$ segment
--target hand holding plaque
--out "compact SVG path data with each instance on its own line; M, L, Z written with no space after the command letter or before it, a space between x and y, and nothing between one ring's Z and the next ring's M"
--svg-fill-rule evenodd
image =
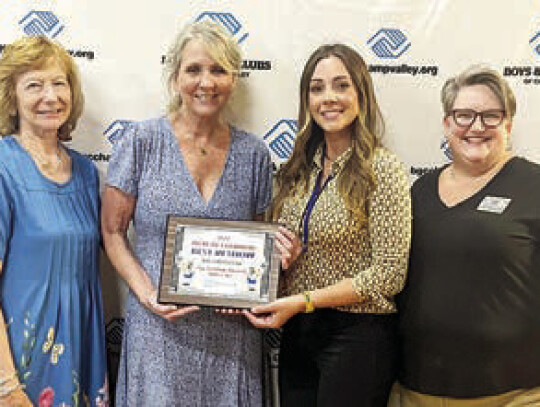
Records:
M279 226L262 222L211 220L179 217L171 215L168 219L164 253L158 299L160 303L190 304L234 308L250 308L254 306L268 303L276 299L279 272L280 256L275 244L275 234Z

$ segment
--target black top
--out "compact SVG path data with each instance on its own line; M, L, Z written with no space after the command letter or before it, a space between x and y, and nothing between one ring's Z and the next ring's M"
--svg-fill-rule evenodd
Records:
M521 158L512 158L485 187L471 197L452 207L447 207L438 196L438 179L442 169L427 174L418 180L412 188L413 208L413 233L408 280L405 288L398 300L402 341L402 360L401 382L410 389L432 395L469 398L493 395L519 388L530 388L540 385L540 166Z

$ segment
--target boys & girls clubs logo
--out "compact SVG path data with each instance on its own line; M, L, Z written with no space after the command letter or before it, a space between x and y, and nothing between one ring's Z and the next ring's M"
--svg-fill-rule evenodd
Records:
M107 128L104 130L103 135L112 145L119 140L122 136L126 128L133 122L132 120L118 119L109 124ZM85 156L95 162L108 162L112 154L100 152L95 153L91 153L85 154Z
M35 10L31 10L18 20L18 25L24 35L31 36L45 36L51 39L57 39L67 26L51 11ZM94 60L95 56L94 51L77 49L67 49L70 55L76 58L84 58L88 60ZM0 52L5 48L6 44L0 44Z
M297 131L298 131L297 121L293 119L282 119L275 123L272 127L264 136L263 138L270 150L275 169L289 158L292 152Z
M241 45L246 43L250 34L245 27L243 22L231 12L223 11L205 11L197 15L193 21L211 21L220 25ZM269 71L273 68L270 60L243 59L239 77L249 77L251 71ZM162 63L165 63L165 56L162 56Z
M519 66L505 66L503 69L503 76L508 77L513 77L521 79L524 85L540 85L540 66L528 65L521 65ZM540 31L537 31L530 35L529 42L531 53L540 61Z
M394 28L381 28L376 32L367 40L366 44L378 59L387 60L396 60L408 52L412 44L405 32L400 29ZM437 76L438 72L438 67L433 65L410 65L405 62L400 64L368 64L368 70L373 74L408 75L412 76L421 75L426 75Z
M236 39L239 44L245 41L249 34L243 29L243 25L232 13L228 12L205 11L198 16L195 20L196 22L208 20L212 21L221 25Z
M40 11L32 10L26 14L23 18L19 20L18 24L22 28L23 32L29 36L37 36L42 35L51 38L57 37L63 30L65 26L58 18L55 14L50 11Z
M374 54L380 58L387 59L394 59L398 58L410 48L411 44L406 35L400 29L381 28L367 41L367 45L370 47Z

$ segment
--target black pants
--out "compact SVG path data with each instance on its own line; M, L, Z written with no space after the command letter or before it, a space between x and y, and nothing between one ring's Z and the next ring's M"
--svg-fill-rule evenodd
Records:
M386 407L390 389L396 378L397 368L397 322L395 314L390 315L358 314L328 309L320 309L311 314L297 314L284 327L280 350L279 373L281 407Z

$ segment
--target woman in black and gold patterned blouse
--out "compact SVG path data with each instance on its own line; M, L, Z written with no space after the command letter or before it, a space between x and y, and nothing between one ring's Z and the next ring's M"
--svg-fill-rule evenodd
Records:
M307 61L301 78L300 95L299 131L292 156L277 174L277 193L273 206L272 219L287 225L279 232L277 242L283 256L282 298L271 304L254 308L247 316L255 326L265 328L284 327L280 355L280 380L281 406L385 406L396 372L396 309L393 297L402 289L405 279L410 239L410 202L408 177L401 162L380 144L383 122L365 62L353 49L341 44L320 46Z

